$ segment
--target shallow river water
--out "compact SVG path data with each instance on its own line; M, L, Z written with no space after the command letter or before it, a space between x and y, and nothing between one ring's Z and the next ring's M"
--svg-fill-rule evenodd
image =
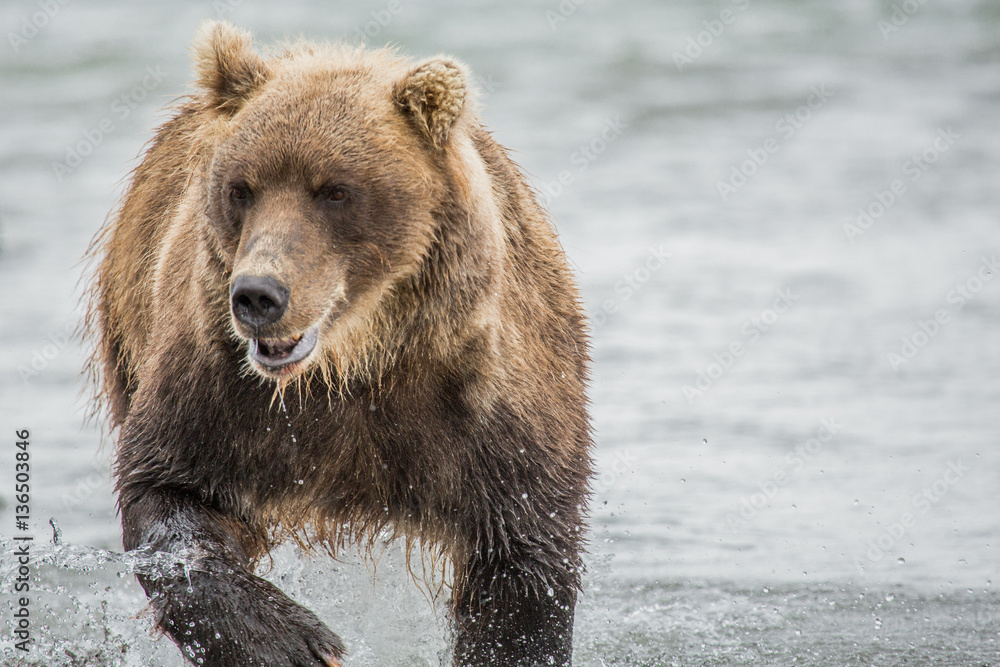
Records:
M484 120L515 155L549 203L593 320L593 414L598 448L588 572L576 617L575 663L586 667L686 665L1000 665L1000 410L1000 264L1000 5L992 0L876 0L587 1L287 3L230 0L124 5L106 0L11 0L0 7L0 313L0 662L4 665L182 665L173 643L156 637L122 546L107 466L112 446L85 417L80 345L70 339L87 279L82 256L168 103L189 90L188 44L200 19L219 16L255 30L262 42L297 35L395 44L413 56L452 52L476 72ZM287 546L277 551L265 574L320 615L352 649L348 665L439 665L445 655L447 626L442 603L409 580L398 548L390 545L376 567L347 552L342 561L306 556ZM18 536L33 535L31 651L20 652L13 641ZM15 431L30 429L32 501L28 531L15 524ZM54 545L50 517L62 532Z

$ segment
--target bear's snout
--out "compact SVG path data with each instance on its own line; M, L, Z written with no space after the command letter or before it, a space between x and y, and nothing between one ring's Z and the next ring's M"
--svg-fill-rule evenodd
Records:
M239 275L233 282L231 293L231 309L236 320L255 330L279 321L286 311L290 293L288 289L271 276L259 276Z

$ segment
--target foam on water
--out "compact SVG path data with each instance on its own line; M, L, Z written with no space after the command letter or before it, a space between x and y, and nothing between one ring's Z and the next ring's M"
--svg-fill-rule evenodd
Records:
M899 585L878 588L819 584L748 587L745 583L695 581L625 581L615 575L612 556L590 555L588 583L579 603L575 633L575 662L582 667L658 665L800 665L816 667L890 665L989 665L1000 655L1000 596L989 590L958 590L945 594L920 594ZM172 575L191 563L183 558L119 553L77 545L34 545L32 589L37 645L27 659L13 650L10 638L0 638L0 654L11 667L45 665L49 667L181 667L185 664L173 643L154 632L145 597L131 575L135 573ZM343 637L350 651L348 665L368 667L396 664L433 666L449 664L446 593L435 596L409 578L402 551L389 545L376 566L357 557L340 560L306 555L287 545L275 551L273 561L263 564L259 573L314 611ZM12 586L14 571L6 564L0 574L0 584L6 589ZM4 540L4 560L13 553L14 545Z

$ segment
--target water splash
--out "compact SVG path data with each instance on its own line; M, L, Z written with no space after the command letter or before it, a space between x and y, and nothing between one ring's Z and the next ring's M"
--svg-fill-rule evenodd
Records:
M141 550L124 553L76 544L63 544L56 531L55 543L31 543L29 574L32 648L26 653L15 649L9 620L5 621L0 643L0 664L12 667L136 667L153 664L163 667L180 667L185 664L171 642L159 639L154 631L146 597L132 574L143 574L152 578L190 574L194 554L149 553ZM15 556L17 545L11 540L0 537L0 589L13 590L20 563Z
M188 577L197 568L195 552L171 554L138 550L124 553L76 544L31 544L32 649L26 656L14 648L9 616L0 626L0 665L7 667L185 667L187 663L174 643L154 629L147 598L133 575L140 574L149 577ZM277 548L256 572L317 613L349 645L352 665L412 664L426 666L447 664L448 617L440 602L432 605L409 578L403 553L395 544L388 547L376 569L350 553L335 561L326 556L310 557L290 544ZM14 541L0 537L0 590L12 590L18 567Z
M114 566L119 570L119 577L128 574L140 574L153 578L174 577L181 572L190 579L190 572L195 566L196 553L190 550L183 550L177 553L153 552L146 549L139 549L123 553L82 545L33 543L30 548L32 566L49 565L57 568L85 573ZM0 538L0 545L3 549L0 570L0 581L7 582L16 572L19 565L15 557L17 544L10 540Z

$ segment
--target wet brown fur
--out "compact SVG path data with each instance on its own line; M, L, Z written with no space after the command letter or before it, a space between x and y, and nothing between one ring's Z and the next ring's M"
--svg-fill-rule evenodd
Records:
M158 131L117 210L93 245L99 261L89 320L98 346L89 370L100 378L99 397L119 435L116 472L127 549L151 539L130 517L152 515L150 492L189 495L218 517L218 529L250 565L289 534L336 549L349 540L368 548L386 530L453 562L455 605L474 592L479 570L495 562L531 597L578 586L591 444L586 405L588 346L579 299L551 222L509 156L480 125L463 66L441 57L414 66L390 52L298 43L266 59L253 53L248 36L224 24L208 24L194 47L199 88ZM317 320L323 322L316 353L302 373L278 380L261 377L246 360L246 337L230 315L230 280L240 272L271 272L292 287L290 310L265 336L290 336ZM343 231L327 234L329 220L308 195L325 173L356 175L380 194L351 210ZM262 196L239 228L223 224L226 163L256 178Z

